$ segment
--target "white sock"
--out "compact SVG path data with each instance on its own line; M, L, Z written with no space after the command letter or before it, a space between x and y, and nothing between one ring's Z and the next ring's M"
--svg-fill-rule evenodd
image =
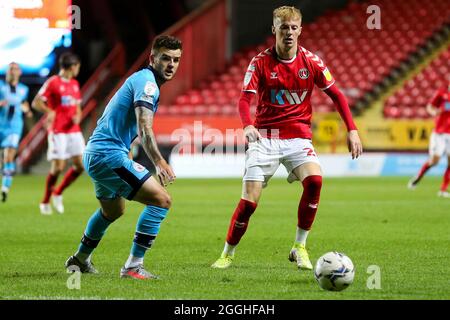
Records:
M125 264L125 268L130 268L137 267L139 265L143 264L144 258L138 257L136 257L132 255L131 254Z
M90 259L91 254L86 253L79 251L77 251L74 255L79 261L86 264L87 263L91 260Z
M310 230L305 230L298 227L297 227L295 243L299 243L305 246L306 245L306 241L309 231Z
M226 254L230 255L234 255L235 249L237 245L231 245L226 242L224 248L223 253Z

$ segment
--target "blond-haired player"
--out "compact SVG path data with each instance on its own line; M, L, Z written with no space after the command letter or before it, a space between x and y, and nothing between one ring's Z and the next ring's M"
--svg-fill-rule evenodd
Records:
M331 73L320 58L306 49L298 45L298 38L301 33L301 11L294 7L284 6L274 10L272 32L275 36L276 42L274 47L266 49L252 59L245 75L239 105L239 110L244 129L245 136L248 141L242 195L231 219L224 249L220 257L211 267L218 268L226 268L231 265L236 247L248 227L249 219L256 209L261 196L262 190L281 163L289 173L288 182L299 180L303 188L298 210L298 219L295 240L288 259L296 262L299 269L313 269L306 248L306 240L317 212L322 184L322 173L320 164L312 143L311 121L312 111L310 99L315 85L330 96L345 123L348 130L348 146L353 158L357 158L362 152L362 146L346 100L335 84ZM256 118L253 122L249 112L251 100L256 93L258 98Z

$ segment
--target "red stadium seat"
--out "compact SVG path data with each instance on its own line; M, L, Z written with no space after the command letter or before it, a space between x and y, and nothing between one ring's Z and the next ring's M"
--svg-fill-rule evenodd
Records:
M361 28L367 21L367 2L351 2L342 10L328 12L313 22L304 24L300 44L323 59L347 97L350 106L352 107L363 97L372 91L423 46L429 37L447 23L450 15L450 7L447 0L422 1L418 0L404 1L380 0L376 2L382 9L382 30L372 30ZM274 44L274 35L269 35L262 44L244 48L238 52L234 53L225 72L218 75L212 75L200 83L197 91L191 91L174 99L176 106L189 106L184 110L167 106L167 113L173 112L203 114L222 114L226 115L237 114L236 104L241 91L243 78L250 61L254 56ZM437 86L443 85L450 70L450 50L447 49L428 66L386 100L383 112L386 118L427 118L423 108L429 100ZM323 112L335 110L325 94L315 92L312 97L312 104L315 111ZM253 99L253 104L257 104L257 99Z

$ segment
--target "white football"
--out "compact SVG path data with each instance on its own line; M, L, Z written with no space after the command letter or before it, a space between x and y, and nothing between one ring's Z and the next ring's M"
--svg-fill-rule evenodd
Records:
M344 254L333 251L334 252L329 252L320 257L317 262L314 271L314 275L320 287L325 290L336 291L340 291L345 289L353 282L355 271L354 266L350 258Z

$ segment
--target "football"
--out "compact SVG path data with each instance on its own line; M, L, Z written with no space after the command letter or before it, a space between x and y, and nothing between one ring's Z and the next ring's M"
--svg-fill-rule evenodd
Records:
M314 271L314 276L320 287L325 290L334 291L341 291L345 289L353 282L355 271L353 263L349 257L342 253L334 251L333 252L329 252L320 257L317 262Z

